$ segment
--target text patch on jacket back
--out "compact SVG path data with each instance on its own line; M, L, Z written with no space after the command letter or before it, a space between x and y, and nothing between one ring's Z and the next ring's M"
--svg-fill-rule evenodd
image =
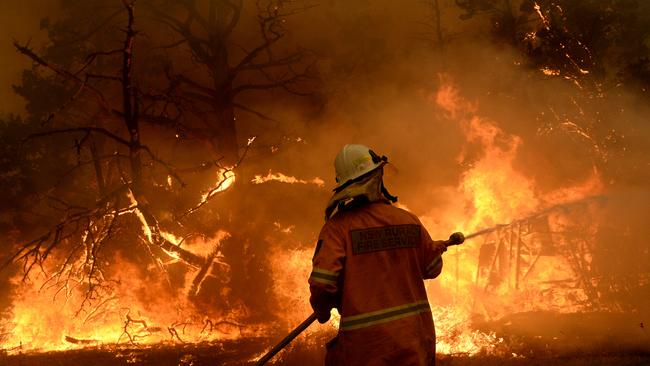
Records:
M420 226L415 224L407 224L405 225L397 225L374 228L355 230L350 231L353 255L378 251L405 248L418 247L420 240Z

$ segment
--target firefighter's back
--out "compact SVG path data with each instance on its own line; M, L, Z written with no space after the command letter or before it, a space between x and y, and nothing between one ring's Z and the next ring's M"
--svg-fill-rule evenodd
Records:
M338 340L335 348L329 352L329 364L341 364L340 360L345 360L344 365L431 365L435 356L435 337L432 319L423 280L426 268L422 253L423 249L431 240L419 221L413 214L383 202L375 202L337 213L328 223L342 238L345 248L345 263L342 275L342 295L340 305L341 320Z

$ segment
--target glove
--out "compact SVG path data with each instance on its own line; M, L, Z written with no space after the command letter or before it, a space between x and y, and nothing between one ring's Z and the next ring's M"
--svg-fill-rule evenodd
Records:
M449 241L450 245L458 245L463 243L465 239L464 235L460 232L455 232L449 237Z
M319 323L323 324L327 322L330 318L331 315L329 311L325 312L316 312L317 319Z

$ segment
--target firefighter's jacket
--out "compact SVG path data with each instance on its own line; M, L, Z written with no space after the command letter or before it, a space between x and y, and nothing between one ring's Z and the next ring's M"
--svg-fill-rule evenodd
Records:
M379 201L348 210L340 211L327 221L320 234L313 260L313 269L309 279L311 295L310 302L316 312L325 313L336 307L341 315L338 337L327 346L326 365L367 366L416 366L429 366L435 363L435 336L433 322L423 280L438 277L442 268L441 254L446 249L442 241L433 241L424 227L415 215L384 202Z

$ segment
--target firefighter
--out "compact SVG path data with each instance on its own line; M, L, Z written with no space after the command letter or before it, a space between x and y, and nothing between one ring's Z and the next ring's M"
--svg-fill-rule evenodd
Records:
M383 168L388 159L377 154L364 145L345 145L335 159L336 180L337 185L326 209L326 222L320 233L313 259L313 267L309 280L311 296L310 301L320 323L329 321L331 308L336 308L341 316L338 335L326 345L327 350L325 361L326 366L342 365L349 366L429 366L435 364L435 330L423 279L433 279L442 272L442 254L446 249L443 241L433 241L417 217L411 213L391 205L398 200L388 192L383 183Z

